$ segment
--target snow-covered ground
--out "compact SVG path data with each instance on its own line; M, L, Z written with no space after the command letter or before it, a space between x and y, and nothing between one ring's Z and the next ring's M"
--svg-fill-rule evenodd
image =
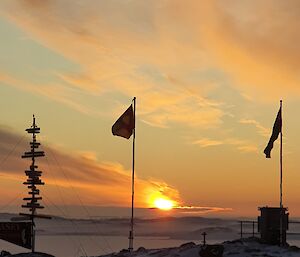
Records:
M38 253L22 253L14 255L0 255L0 256L11 257L53 257L55 256L44 253L40 253L36 252Z
M225 240L229 241L240 237L239 233L240 225L235 219L228 219L196 217L166 217L158 218L136 218L135 223L135 238L134 245L136 250L141 246L150 249L157 248L157 250L144 250L141 248L133 254L137 257L168 257L195 256L199 257L200 246L198 245L189 244L179 247L183 243L192 241L198 244L203 240L203 232L207 233L206 239L208 244L220 243ZM112 255L108 253L117 252L128 245L128 230L129 219L121 217L114 218L76 219L67 219L55 217L51 220L36 220L37 230L36 247L37 251L48 253L56 257L102 256L118 256L118 254ZM300 252L293 251L290 249L282 249L272 246L261 245L256 242L250 242L246 240L241 241L237 240L232 243L223 243L225 250L223 256L238 257L258 256L271 257L283 257L287 256L294 257L300 257ZM15 254L26 251L25 249L1 240L0 239L0 253L2 249ZM288 235L288 242L295 245L300 246L299 236L293 235ZM3 221L7 221L17 214L0 214ZM245 232L251 233L252 229L252 225L245 228ZM299 231L299 225L294 231L288 230L294 232ZM118 257L126 255L123 251ZM16 257L26 257L23 255L16 255Z
M254 238L250 238L246 239L243 239L231 241L227 241L219 245L219 246L223 247L223 255L218 255L224 257L300 257L300 248L292 246L284 247L268 245L260 243L258 239ZM178 247L155 249L146 249L142 247L130 254L127 250L123 250L118 253L112 253L107 255L97 256L100 257L202 257L206 257L211 256L209 255L198 255L203 246L190 242L191 243L186 243ZM54 256L42 253L20 253L22 254L10 255L0 255L0 256L15 257L54 257ZM212 257L217 255L211 255Z
M282 248L277 246L273 246L259 243L258 239L241 239L243 240L228 241L221 244L224 248L223 257L300 257L300 249L296 247L288 247ZM140 248L131 255L127 252L123 251L116 253L100 256L103 257L125 257L129 256L140 257L200 257L199 253L201 249L202 245L197 245L193 243L188 243L181 246L172 248L154 249L148 250L144 248Z

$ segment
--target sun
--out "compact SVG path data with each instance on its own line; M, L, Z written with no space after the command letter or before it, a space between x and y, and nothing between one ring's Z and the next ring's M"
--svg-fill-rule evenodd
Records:
M154 206L159 209L164 210L171 210L174 206L174 205L173 201L166 199L162 198L158 198L154 200Z

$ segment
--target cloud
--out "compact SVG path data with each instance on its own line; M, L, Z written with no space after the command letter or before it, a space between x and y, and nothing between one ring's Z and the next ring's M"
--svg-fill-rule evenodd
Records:
M90 108L77 102L73 100L68 97L73 92L70 89L61 85L50 83L40 83L42 84L33 83L22 80L15 78L9 74L3 73L0 72L0 82L5 84L16 88L20 90L43 96L56 102L61 103L81 113L89 115L100 115Z
M226 140L225 139L225 144L234 146L239 150L242 152L258 152L258 150L257 146L253 144L253 143L246 140L243 140L234 138L230 138Z
M180 211L180 213L185 214L204 214L218 212L226 212L234 210L231 208L213 207L194 206L178 206L174 208Z
M260 124L258 121L251 119L241 119L239 122L242 124L254 125L257 130L259 134L265 137L269 137L270 135L270 129L268 129Z
M179 0L151 2L151 8L146 1L90 1L70 0L58 1L54 0L41 2L28 0L16 1L4 0L0 2L3 15L25 30L33 39L80 65L80 69L73 72L55 71L56 75L65 86L82 90L94 94L102 94L108 91L118 92L127 97L137 96L144 104L141 108L142 117L147 123L165 128L173 122L202 126L211 123L215 125L221 123L225 107L206 105L211 99L208 94L200 91L213 80L218 81L217 76L208 77L212 70L226 75L243 96L268 99L288 96L299 96L299 50L300 43L298 16L299 2L294 0L288 1L239 1L233 0L225 2L189 0L183 2ZM177 107L187 113L193 110L196 122L179 113L174 114L174 110L168 108L158 100L150 100L154 91L167 101L171 97ZM180 90L186 86L197 92L198 98ZM72 108L70 96L58 91L68 106ZM181 92L183 97L169 96L169 91ZM200 103L205 105L201 112L197 112ZM203 123L199 122L202 113L209 113L203 117ZM188 109L185 102L190 102Z
M42 204L53 204L65 206L69 205L106 206L119 206L128 207L131 203L131 171L125 170L122 164L102 161L98 161L94 153L90 152L73 153L59 148L58 146L44 146L42 143L41 150L45 151L45 157L37 160L38 169L43 171L42 180L46 183L41 187L41 195L44 199ZM22 159L21 155L29 149L29 139L27 135L19 135L11 131L11 129L0 125L0 172L1 180L3 184L0 191L3 195L7 195L0 203L2 204L13 196L19 203L26 194L27 188L21 183L27 179L23 171L29 168L31 162L27 159ZM203 214L213 212L231 211L231 208L213 207L185 206L178 190L165 182L154 178L145 179L137 177L135 179L135 206L141 208L149 208L153 207L153 200L160 198L171 199L176 207L174 210L178 214Z
M166 127L175 123L183 124L187 126L196 127L208 128L217 126L222 123L222 118L224 114L222 110L205 104L201 107L201 102L196 99L197 98L187 96L181 97L181 101L174 96L175 99L171 103L172 97L172 93L166 94L164 95L161 91L158 96L161 100L151 97L152 93L147 95L145 99L141 101L141 106L144 103L148 104L155 105L154 110L149 113L145 115L144 119L148 122L157 126Z
M201 2L195 10L187 10L192 12L192 16L196 14L200 17L198 21L202 21L203 26L200 27L201 42L206 45L206 49L211 52L215 60L219 67L230 75L235 83L240 89L245 90L259 98L276 98L296 95L299 96L299 46L299 33L298 12L300 5L298 1L243 1L243 3L234 0L225 2L211 1L207 2L204 8Z
M46 152L46 157L38 159L38 164L43 172L42 180L46 181L46 185L42 188L42 195L54 198L57 204L78 204L78 197L83 200L86 205L107 205L130 206L131 172L124 169L121 164L101 161L97 161L93 153L85 152L80 154L67 152L56 147L46 146L41 147ZM1 159L0 173L3 179L18 181L18 183L25 180L24 170L29 167L30 161L19 158L29 147L29 139L25 141L25 136L21 136L13 133L1 126L0 129L0 161ZM182 202L178 190L169 185L165 182L154 179L143 179L137 177L135 185L136 193L136 203L137 207L145 207L149 206L148 198L149 194L157 193L169 197L177 202ZM19 185L24 190L26 186Z
M243 140L235 138L228 138L220 140L211 139L207 138L204 138L200 139L192 141L192 144L197 145L198 145L203 148L214 146L222 146L227 145L236 147L236 149L242 152L257 152L258 150L257 146L250 142L246 140Z
M202 138L204 139L197 140L192 143L193 144L199 145L199 146L203 147L216 146L221 145L224 143L221 141L213 140L206 138Z
M258 150L257 146L253 145L242 145L244 146L239 146L237 149L243 152L258 152Z
M180 30L173 18L168 15L168 20L162 20L169 8L174 8L172 2L157 2L150 8L146 2L136 1L125 2L119 1L67 1L47 1L41 4L34 1L22 1L18 2L2 1L2 14L26 31L30 37L67 58L80 66L79 70L71 72L53 71L60 84L41 87L35 84L31 84L30 91L59 102L77 110L88 113L96 112L87 107L88 103L82 104L69 91L75 89L93 95L114 92L120 93L126 97L137 96L139 101L138 115L147 123L159 127L168 127L174 123L207 128L217 126L222 123L224 105L220 105L219 101L214 101L208 96L212 89L208 89L212 83L210 78L194 76L198 71L203 72L207 69L208 59L203 51L193 41L191 35L185 38L185 32Z

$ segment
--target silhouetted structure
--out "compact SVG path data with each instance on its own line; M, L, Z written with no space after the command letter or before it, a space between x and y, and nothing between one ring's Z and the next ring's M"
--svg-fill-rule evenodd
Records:
M262 207L258 209L261 211L261 216L258 217L258 230L260 233L261 237L261 241L268 244L277 245L286 245L286 232L288 229L288 221L289 213L286 213L287 209L288 208L270 207ZM279 237L282 232L282 238ZM281 226L282 230L280 232L280 228Z
M32 252L36 251L35 250L35 243L34 218L38 217L39 218L51 218L43 215L38 215L36 211L38 209L42 209L45 207L40 205L39 200L42 200L42 197L39 196L40 191L37 188L38 185L45 185L40 178L42 171L37 170L38 167L35 162L35 158L45 156L44 151L38 151L40 144L36 139L36 134L40 133L40 128L36 126L34 114L33 116L33 123L31 127L25 130L30 134L32 134L32 140L30 143L31 150L29 152L25 152L22 156L22 158L31 158L32 161L29 170L26 170L25 173L28 178L23 184L27 186L30 191L28 193L30 197L23 198L27 203L21 206L30 210L30 214L24 213L19 214L28 217L31 221L32 248Z
M201 235L203 236L203 246L207 245L206 244L206 237L207 233L205 232L204 231Z
M134 194L135 162L135 128L135 124L136 102L136 97L134 97L132 101L133 101L133 107L131 103L128 109L124 112L114 124L112 127L112 134L115 136L119 136L128 139L133 135L133 144L132 151L133 149L132 158L132 182L131 213L131 218L129 235L128 240L129 238L129 246L128 248L129 252L133 251L134 229Z

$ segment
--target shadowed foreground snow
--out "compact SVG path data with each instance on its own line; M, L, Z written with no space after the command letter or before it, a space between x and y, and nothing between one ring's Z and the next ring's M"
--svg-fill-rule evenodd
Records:
M300 257L300 249L296 247L290 247L282 248L277 246L273 246L259 243L257 239L243 239L241 240L229 241L222 243L224 247L223 257ZM197 245L193 243L182 244L180 247L158 249L154 249L148 250L144 248L140 248L131 255L128 252L124 251L107 255L99 256L100 257L125 257L129 256L142 257L199 257L199 252L201 248L201 245Z
M258 239L248 238L250 239L244 239L224 242L222 245L224 248L223 257L300 257L300 248L293 246L282 248L277 246L273 246L260 243ZM106 255L98 256L99 257L132 257L130 256L139 257L200 257L199 252L202 246L191 242L190 243L186 243L178 247L157 249L146 249L142 247L135 251L131 255L127 250L123 250L118 253L114 253ZM22 254L8 255L2 255L0 256L15 257L55 257L49 254L41 253L20 253ZM62 257L61 255L56 257Z
M11 257L53 257L55 256L44 253L41 253L35 252L37 253L22 253L11 255L6 255L4 256Z

